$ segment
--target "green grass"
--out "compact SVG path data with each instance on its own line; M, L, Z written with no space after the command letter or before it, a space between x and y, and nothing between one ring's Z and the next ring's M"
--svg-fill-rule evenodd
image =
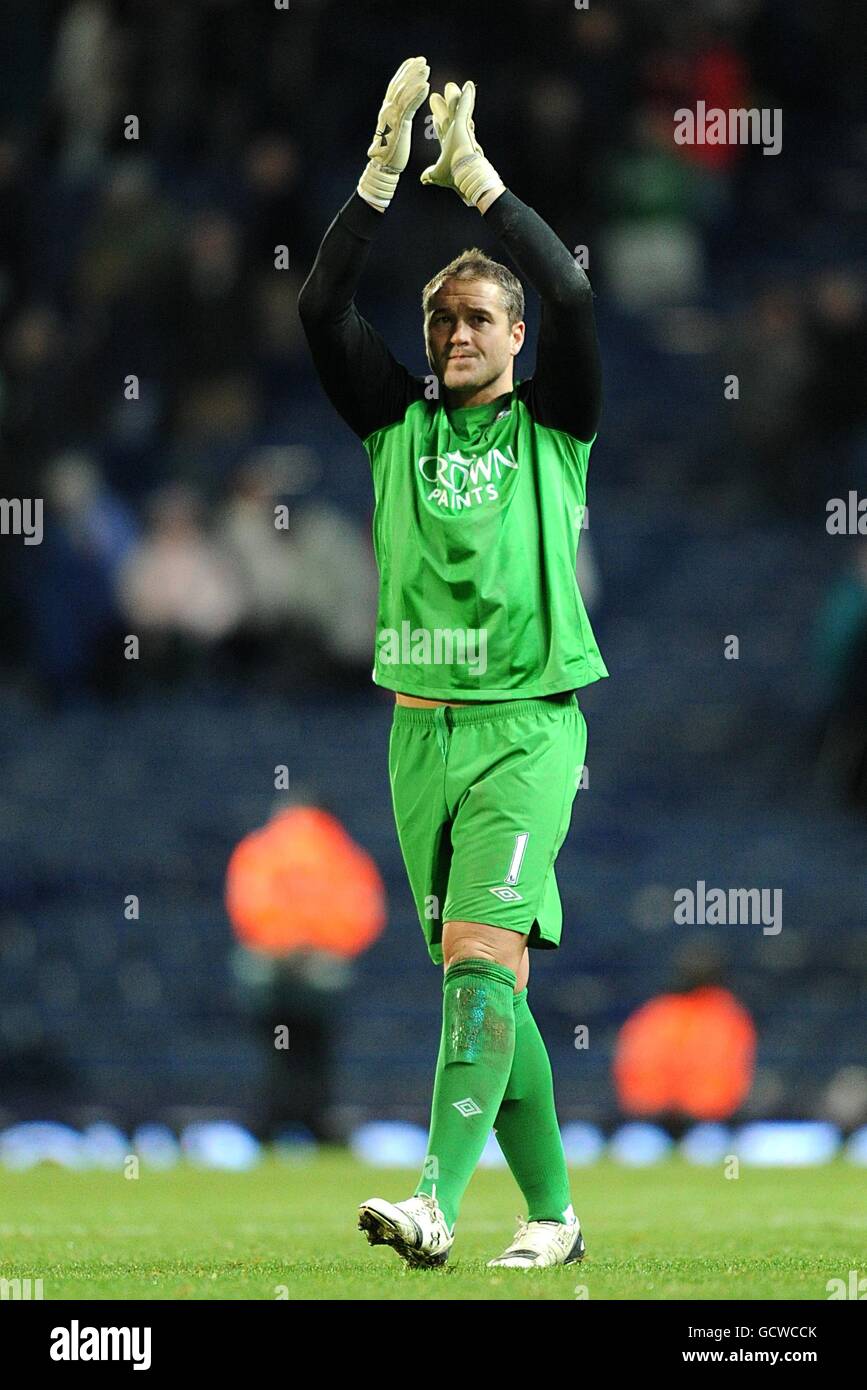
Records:
M375 1194L398 1200L412 1193L417 1173L364 1167L342 1151L332 1150L313 1160L291 1164L271 1158L249 1174L221 1174L181 1167L163 1174L143 1167L137 1181L118 1174L72 1172L44 1167L24 1173L0 1173L0 1276L42 1278L45 1299L273 1299L279 1296L307 1300L567 1299L622 1299L825 1299L828 1279L867 1275L867 1217L864 1172L840 1162L808 1170L741 1169L738 1180L725 1179L722 1168L696 1169L677 1159L636 1171L605 1162L572 1171L572 1194L588 1244L586 1261L565 1269L533 1271L487 1270L484 1261L501 1252L512 1236L523 1201L508 1171L476 1171L465 1198L449 1265L438 1271L408 1270L389 1248L371 1248L356 1227L356 1204Z

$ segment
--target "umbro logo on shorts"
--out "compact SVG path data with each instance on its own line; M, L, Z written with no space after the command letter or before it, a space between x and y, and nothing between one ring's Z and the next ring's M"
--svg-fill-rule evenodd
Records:
M488 890L505 902L523 901L522 895L516 892L513 888L506 886L496 886Z

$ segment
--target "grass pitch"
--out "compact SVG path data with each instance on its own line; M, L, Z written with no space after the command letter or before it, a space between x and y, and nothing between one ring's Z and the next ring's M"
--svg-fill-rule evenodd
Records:
M77 1173L47 1167L0 1175L0 1277L42 1279L44 1299L265 1300L528 1300L623 1299L826 1300L828 1279L867 1274L867 1215L864 1172L841 1162L801 1171L741 1168L738 1180L673 1159L646 1169L627 1169L606 1161L572 1171L572 1194L589 1249L584 1263L550 1271L488 1270L484 1261L502 1252L514 1233L523 1201L509 1171L477 1170L465 1197L450 1262L440 1271L409 1270L389 1248L371 1247L356 1227L356 1205L374 1194L398 1201L412 1193L417 1173L364 1166L342 1151L331 1149L305 1161L289 1162L270 1157L252 1172L228 1175L183 1166L164 1173L141 1168L137 1181L114 1173Z

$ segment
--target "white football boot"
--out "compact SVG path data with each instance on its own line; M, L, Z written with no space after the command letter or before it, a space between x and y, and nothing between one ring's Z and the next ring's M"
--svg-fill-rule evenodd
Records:
M571 1264L583 1260L586 1250L578 1219L564 1224L553 1220L522 1221L513 1241L500 1257L487 1262L487 1267L535 1268Z
M447 1260L454 1237L434 1196L420 1194L395 1204L379 1198L372 1198L360 1205L358 1228L365 1232L370 1245L389 1244L410 1265L416 1267L434 1267L443 1265Z

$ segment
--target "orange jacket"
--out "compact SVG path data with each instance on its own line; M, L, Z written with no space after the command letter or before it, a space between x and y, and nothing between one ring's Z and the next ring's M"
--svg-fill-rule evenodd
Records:
M753 1078L756 1036L750 1015L728 990L716 987L703 987L686 994L661 995L642 1006L622 1026L615 1049L614 1076L621 1107L627 1113L644 1115L675 1110L699 1120L722 1120L736 1111L748 1094Z
M235 932L244 945L276 956L296 950L315 949L343 956L356 956L381 934L386 918L384 885L373 858L357 845L333 816L317 808L298 806L277 814L265 827L246 836L232 853L226 875L226 907Z

